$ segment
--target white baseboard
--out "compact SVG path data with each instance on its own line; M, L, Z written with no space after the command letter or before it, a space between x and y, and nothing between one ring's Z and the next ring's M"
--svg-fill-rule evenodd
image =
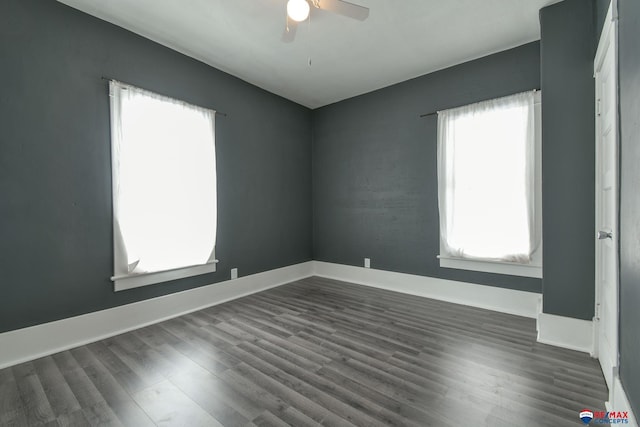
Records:
M551 345L589 352L593 351L592 322L539 313L542 298L540 294L436 278L316 261L294 265L125 305L0 334L0 369L42 357L142 327L314 275L398 292L538 319L538 341Z
M437 278L358 267L317 261L313 261L313 274L317 276L339 280L408 294L507 313L536 319L540 310L541 294L468 283Z
M593 322L542 313L542 294L533 293L436 278L317 261L313 261L313 275L404 293L424 297L537 319L538 342L555 346L593 354L594 339Z
M609 411L618 411L627 412L629 416L629 423L624 425L631 427L638 427L638 418L636 418L621 382L620 377L616 375L613 381L613 386L610 390L609 397L609 401L605 402L606 410Z
M538 342L551 345L588 353L594 355L594 343L593 322L591 321L560 316L544 313L540 313L538 320Z
M117 307L0 334L0 369L20 363L32 360L142 327L271 288L310 276L312 269L312 261L238 278Z

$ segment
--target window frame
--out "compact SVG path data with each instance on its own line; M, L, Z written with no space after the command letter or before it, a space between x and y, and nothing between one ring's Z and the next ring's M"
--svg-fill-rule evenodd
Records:
M534 96L535 146L535 211L536 227L539 231L540 236L538 246L532 254L530 263L526 264L503 261L466 258L460 258L445 254L445 246L440 232L439 234L439 253L438 257L440 267L445 268L467 270L525 277L538 278L543 278L543 253L542 230L542 110L541 101L542 95L540 90L536 90Z
M209 110L213 115L213 151L216 155L215 126L215 117L216 111L210 108L202 107L132 85L115 80L109 80L110 109L111 154L112 174L112 219L114 264L113 268L114 274L110 279L113 283L115 292L126 290L199 275L216 272L218 261L215 256L216 250L215 244L209 261L203 264L190 265L158 271L134 273L121 273L127 270L127 258L123 240L116 222L116 215L114 210L117 202L114 189L117 184L117 165L115 160L118 155L115 148L113 133L114 129L114 95L111 89L111 85L119 85L124 88L131 88L144 93L148 93L152 96L172 102L179 103L200 109ZM217 170L214 156L214 166Z

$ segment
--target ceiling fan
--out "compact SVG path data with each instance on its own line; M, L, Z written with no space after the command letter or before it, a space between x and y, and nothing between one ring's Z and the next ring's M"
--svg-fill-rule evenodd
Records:
M343 0L288 0L287 5L287 24L282 39L285 42L292 42L295 38L298 23L304 21L309 17L311 6L315 8L324 10L342 15L356 20L363 21L367 19L369 15L369 8L351 3Z

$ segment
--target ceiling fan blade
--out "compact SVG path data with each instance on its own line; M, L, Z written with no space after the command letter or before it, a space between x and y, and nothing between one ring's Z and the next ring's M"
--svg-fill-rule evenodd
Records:
M290 20L287 24L283 33L282 37L282 41L286 43L290 43L294 41L297 29L297 23L294 21Z
M318 0L319 8L332 12L354 19L362 21L366 20L369 15L369 8L361 6L342 0Z

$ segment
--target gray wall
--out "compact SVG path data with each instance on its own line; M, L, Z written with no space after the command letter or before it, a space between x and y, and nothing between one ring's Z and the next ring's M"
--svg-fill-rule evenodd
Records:
M619 63L621 166L620 247L620 356L621 365L620 372L623 385L627 393L636 416L640 417L640 245L640 58L638 39L640 33L640 2L636 0L618 0L619 14Z
M594 0L594 16L596 29L595 30L595 36L594 45L597 47L600 35L602 31L610 3L610 0Z
M319 109L313 112L124 30L48 0L6 0L0 3L0 53L6 85L0 93L0 266L3 276L0 304L0 332L98 310L225 280L233 266L246 275L312 259L355 265L370 256L374 268L538 292L544 287L545 312L587 319L593 315L593 82L591 74L596 27L600 25L604 1L568 0L541 11L542 43L532 43ZM112 272L110 159L107 84L99 78L105 75L230 114L217 121L219 192L219 272L115 294L108 278ZM417 115L539 87L543 87L545 280L539 280L440 268L438 264L438 223L436 171L436 116L419 119ZM629 95L637 82L637 55L631 55L638 16L629 13L620 46L629 53L621 59L623 91L623 149L637 154L637 145L631 144L638 97ZM638 356L637 344L627 336L637 316L628 301L637 302L637 241L623 236L622 259L623 323L623 359ZM640 201L632 194L639 176L623 156L623 226L633 231ZM627 0L622 5L637 12L637 3ZM638 375L626 367L625 383Z
M314 259L323 261L362 266L364 257L370 257L373 268L470 282L535 292L541 292L541 280L442 268L436 258L439 252L439 231L437 197L436 152L437 118L433 116L420 119L420 114L529 90L540 87L539 43L536 42L424 76L316 110L313 115L313 193Z
M594 311L594 279L595 141L593 68L595 31L593 2L581 0L567 0L540 10L541 34L541 69L543 136L543 232L544 252L543 307L545 313L590 320Z
M6 331L171 293L227 279L232 266L244 275L311 260L311 111L129 32L49 0L1 0L0 5L0 72L4 83L0 96L0 269L2 273L0 307L0 332ZM112 274L112 233L109 110L107 84L100 76L108 76L199 105L215 108L229 115L217 120L218 201L219 211L217 254L220 260L219 272L114 294L109 278Z

